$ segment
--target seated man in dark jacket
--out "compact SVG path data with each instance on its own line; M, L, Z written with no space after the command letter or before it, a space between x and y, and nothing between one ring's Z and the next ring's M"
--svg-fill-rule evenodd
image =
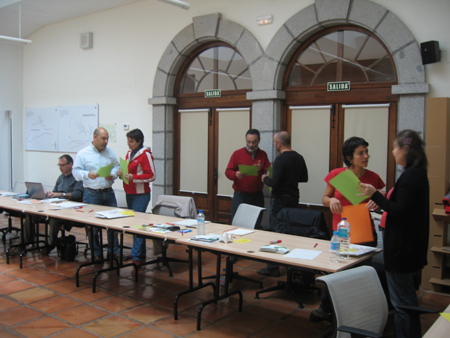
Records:
M68 199L72 201L82 201L83 195L83 185L81 181L76 181L72 173L73 160L71 156L67 154L60 156L58 164L61 174L58 178L52 192L46 192L47 198L57 198ZM64 228L69 231L72 227L72 223L69 221L63 221L59 219L55 219L51 218L49 222L50 227L49 234L49 247L47 251L47 255L55 248L56 244L57 235L61 225L64 224ZM34 241L35 235L35 222L40 218L37 216L33 216L27 215L25 221L23 229L24 232L23 237L25 243L30 243ZM22 251L22 249L18 247L14 247L9 252L10 255L19 255Z

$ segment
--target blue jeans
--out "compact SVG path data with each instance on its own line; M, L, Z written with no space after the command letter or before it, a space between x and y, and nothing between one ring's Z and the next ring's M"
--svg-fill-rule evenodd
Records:
M404 274L400 273L395 273L386 271L386 276L389 290L390 300L395 309L394 322L396 334L397 338L409 337L410 319L408 314L397 307L400 305L405 305L418 306L418 302L416 292L414 285L414 273L408 273Z
M128 209L131 209L137 212L145 212L150 201L150 192L142 194L126 194L126 200ZM134 260L138 260L145 257L146 251L146 247L145 238L140 237L133 234L133 244L131 252L132 258Z
M113 207L117 207L117 203L113 189L111 188L106 192L100 192L85 188L83 195L83 199L84 203L91 204L108 206ZM108 229L107 234L108 242L109 244L113 243L113 253L118 255L119 251L118 233ZM93 250L94 256L100 256L101 252L101 249L99 245L99 239L98 232L94 230L94 238L92 242L93 246ZM108 246L108 252L110 251ZM90 231L89 234L90 237Z
M232 203L232 219L233 219L238 208L241 203L243 203L264 208L264 196L262 191L257 192L252 194L242 193L244 192L235 191L233 196ZM261 213L259 218L256 223L255 228L258 229L262 229L261 225L262 213Z

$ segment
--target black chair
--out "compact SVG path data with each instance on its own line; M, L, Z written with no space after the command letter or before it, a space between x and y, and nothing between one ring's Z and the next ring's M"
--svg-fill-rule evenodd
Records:
M329 239L328 231L325 219L323 213L319 211L293 208L284 208L278 213L277 217L278 221L275 232L319 239ZM299 308L303 308L302 301L296 290L298 288L309 290L316 290L320 296L321 292L320 288L315 287L315 272L309 269L295 268L287 267L287 281L278 281L276 285L256 292L256 299L259 299L259 295L263 293L280 290L285 290L294 296L299 304Z

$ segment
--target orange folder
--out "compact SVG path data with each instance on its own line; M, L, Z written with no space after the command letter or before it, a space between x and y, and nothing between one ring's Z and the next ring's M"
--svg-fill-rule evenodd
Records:
M356 244L361 243L370 242L374 240L373 235L371 224L371 216L368 209L366 207L367 203L362 203L357 205L353 205L343 206L342 209L341 218L346 217L351 227L351 237L350 239L352 244Z

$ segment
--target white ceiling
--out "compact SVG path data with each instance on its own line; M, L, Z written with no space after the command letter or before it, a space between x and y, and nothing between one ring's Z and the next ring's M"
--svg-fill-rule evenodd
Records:
M26 39L33 33L45 25L89 14L128 4L142 0L20 0L0 0L0 35L19 38L19 3L21 8L21 38Z

